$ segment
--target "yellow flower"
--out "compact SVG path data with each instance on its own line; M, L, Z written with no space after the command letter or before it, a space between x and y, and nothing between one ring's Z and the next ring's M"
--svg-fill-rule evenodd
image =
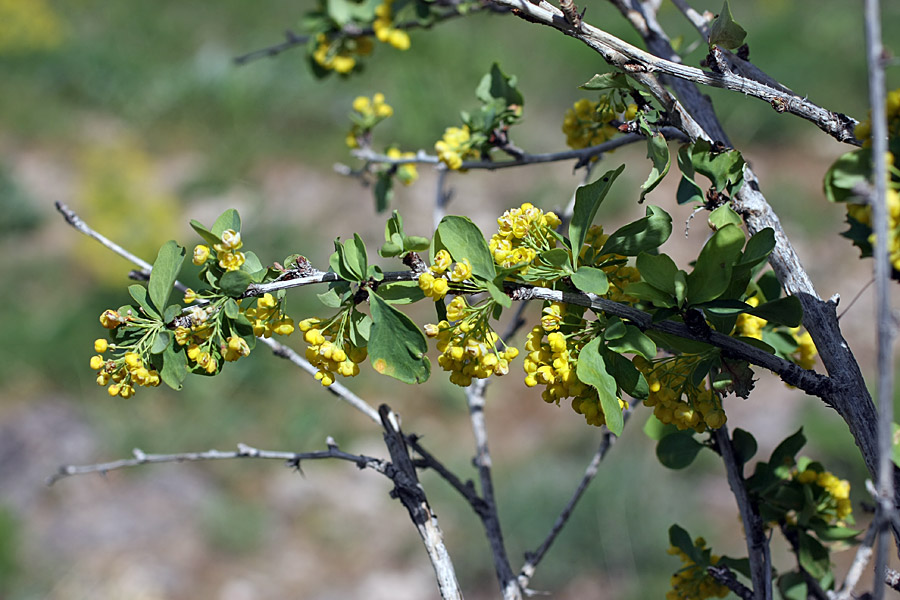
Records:
M455 264L453 270L450 275L450 280L458 283L462 282L471 277L472 273L472 268L471 264L467 258L463 258Z
M449 253L445 249L441 249L434 257L434 264L430 267L430 271L435 274L442 274L449 268L452 263L452 259Z
M104 328L110 329L114 329L127 321L127 318L122 316L118 312L111 309L108 309L102 313L99 319Z
M395 48L405 52L410 46L410 39L408 33L405 31L397 29L393 29L388 36L388 42Z
M200 244L202 245L196 245L193 251L193 255L192 260L193 264L197 266L202 266L208 259L210 254L210 250L208 246Z
M188 287L185 291L183 300L187 305L193 302L197 299L197 295L195 291Z
M108 343L106 339L99 338L94 341L94 346L95 352L102 354L108 349Z
M90 365L91 369L95 370L99 370L103 368L105 364L103 357L99 355L96 355L90 358Z
M238 271L245 261L245 255L241 252L236 252L229 251L218 253L218 262L220 267L229 271Z

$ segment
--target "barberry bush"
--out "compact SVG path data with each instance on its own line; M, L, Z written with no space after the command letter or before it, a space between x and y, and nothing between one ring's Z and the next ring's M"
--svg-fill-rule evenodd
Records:
M431 468L451 485L482 520L503 598L528 596L530 579L594 473L590 471L541 546L515 566L502 541L501 506L494 495L484 413L486 385L537 389L544 403L563 407L603 436L598 463L618 436L642 435L632 423L639 418L661 464L686 470L702 451L721 460L740 515L746 551L735 557L713 552L720 531L695 538L676 523L668 531L672 578L669 599L851 597L877 535L882 541L876 563L876 596L895 575L884 572L885 540L898 532L890 441L876 434L876 423L891 425L891 412L877 414L856 360L840 331L834 300L820 299L750 166L730 141L698 84L744 93L770 104L784 119L801 117L852 150L835 161L824 178L824 200L846 204L849 241L882 266L879 289L900 272L900 175L893 158L900 143L900 91L873 90L875 116L860 120L819 106L773 80L748 60L752 37L736 22L727 1L717 15L697 13L683 2L672 2L695 25L708 52L699 67L687 66L655 18L660 2L612 2L646 43L644 51L598 28L573 3L404 1L366 2L320 2L301 21L303 31L264 53L305 52L316 78L338 77L347 91L348 129L339 133L358 165L340 170L368 188L385 242L373 250L351 229L335 240L328 264L315 265L302 254L262 258L245 247L241 215L229 208L212 223L190 222L197 238L163 243L153 264L142 266L123 306L100 308L99 323L107 334L94 340L89 366L108 395L126 399L162 383L178 391L191 375L229 377L228 362L253 360L263 344L377 422L385 434L386 458L347 454L330 439L324 452L278 453L243 447L233 456L300 460L322 458L349 460L390 477L425 546L443 598L463 596L419 471ZM474 85L476 104L449 118L429 149L381 139L382 122L405 117L383 94L355 95L353 77L386 52L415 48L411 31L439 37L441 22L485 11L547 27L587 44L609 67L586 81L572 81L586 93L561 115L535 117L559 122L555 152L532 153L512 141L527 112L518 79L495 63ZM875 515L867 529L857 529L848 481L802 451L807 439L801 428L760 459L753 432L728 426L735 397L753 399L755 382L770 371L843 418L878 489L872 488ZM399 424L399 401L376 408L350 389L363 368L390 378L400 391L442 376L463 390L474 428L480 489L464 482L421 442L415 422ZM497 170L570 160L585 182L538 205L528 201L495 207L495 225L485 232L467 215L448 214L448 180L474 170ZM438 171L433 229L407 233L401 213L392 206L396 183L416 187L421 167ZM707 238L695 257L677 260L666 245L676 227L670 212L680 205L695 207ZM615 193L642 205L643 216L616 228L604 202ZM296 314L289 305L291 295L316 294L321 307L312 314ZM835 572L832 551L854 547L859 551L850 573ZM614 150L630 144L646 145L646 161L620 163ZM59 206L70 223L117 249L66 206ZM794 558L774 557L769 546L778 535ZM112 467L62 467L58 476ZM117 467L167 459L143 454ZM222 457L220 453L170 457L172 461ZM629 188L624 171L638 173L642 184ZM515 428L515 410L509 410L501 426ZM149 389L132 401L153 402ZM696 499L678 498L687 513Z

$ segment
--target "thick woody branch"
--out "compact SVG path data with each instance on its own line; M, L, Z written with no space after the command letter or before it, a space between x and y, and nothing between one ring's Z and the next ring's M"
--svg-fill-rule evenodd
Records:
M853 132L856 121L846 115L822 108L797 95L788 93L765 84L733 73L714 73L655 56L585 22L576 29L572 27L561 11L545 0L537 4L522 0L492 0L497 4L511 8L516 15L533 22L550 26L583 42L595 50L611 65L624 71L646 85L652 85L653 73L665 75L705 85L734 91L758 98L772 105L776 111L794 114L808 120L833 137L843 142L857 143ZM664 102L666 110L675 109L676 124L684 130L692 139L709 139L705 131L694 123L691 116Z
M330 437L328 439L327 450L302 453L262 450L240 443L236 451L225 451L211 450L204 452L192 452L172 454L147 454L137 448L132 451L135 458L88 465L66 465L59 467L58 471L47 479L48 486L63 478L71 476L92 473L105 474L112 471L149 464L166 463L175 463L238 459L243 458L285 461L288 465L298 469L302 460L336 459L354 462L360 469L369 468L386 475L389 463L381 459L342 452Z

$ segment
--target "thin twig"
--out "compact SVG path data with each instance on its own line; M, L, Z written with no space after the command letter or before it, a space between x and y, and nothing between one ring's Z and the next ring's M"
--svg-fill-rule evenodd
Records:
M46 480L48 486L63 478L75 475L94 473L106 474L111 471L148 464L167 463L175 463L245 458L281 460L296 468L304 460L337 459L353 462L360 468L370 468L383 474L387 472L387 462L382 459L342 452L329 437L328 450L301 453L278 451L261 450L239 442L237 451L225 451L211 450L203 452L191 452L172 454L148 454L136 448L132 451L135 458L88 465L68 465L60 466L57 472Z
M864 5L870 112L874 190L873 213L873 228L876 236L874 270L876 290L876 326L878 381L877 387L878 407L878 491L877 498L880 529L875 562L876 581L880 580L887 567L889 538L886 534L888 523L896 513L894 493L894 470L891 458L893 411L893 345L895 326L891 308L891 265L889 255L890 247L886 190L888 173L885 157L887 150L887 132L884 69L884 49L882 44L879 0L865 0ZM885 586L876 584L872 593L874 600L883 599Z
M772 600L772 586L771 559L768 542L757 507L752 503L745 485L742 469L737 460L726 426L713 431L713 437L726 469L727 479L738 506L745 532L754 596L755 600Z
M604 429L600 445L586 468L583 476L573 494L555 521L547 536L536 550L525 554L525 562L518 573L518 581L522 589L526 589L537 567L559 534L568 522L577 504L598 472L600 464L611 447L616 440L616 436L608 430ZM623 420L626 424L632 411L628 409L623 413Z
M860 544L855 555L854 560L849 569L840 590L830 594L831 600L851 600L853 592L861 577L873 554L873 547L878 531L877 516L868 527L863 540Z
M149 274L153 266L96 231L87 225L84 220L65 204L61 202L56 202L55 207L63 216L68 223L80 232L94 239L113 252L131 262Z
M524 153L515 160L494 161L490 160L477 160L463 161L460 170L495 170L537 164L575 160L577 165L587 164L591 159L629 144L646 140L646 136L638 134L624 134L601 144L580 149L534 154ZM369 148L362 148L351 151L353 156L366 162L389 165L422 164L443 165L438 157L419 149L414 157L405 158L391 157L376 152ZM663 127L658 130L668 140L689 141L685 135L674 127Z
M476 454L473 461L478 471L481 485L481 495L486 505L486 513L482 518L491 549L496 574L500 585L504 600L522 600L522 591L512 570L504 543L493 487L491 470L492 464L488 444L488 438L484 412L484 392L487 384L486 380L478 379L465 389L472 428L476 444Z
M754 596L753 591L749 588L741 583L730 569L723 565L712 565L707 568L707 572L720 584L725 586L743 600L753 600Z
M331 385L324 388L377 423L381 423L377 410L338 381L334 381ZM288 360L311 375L315 375L319 370L289 347L270 338L259 337L258 340L271 348L272 352L277 356Z

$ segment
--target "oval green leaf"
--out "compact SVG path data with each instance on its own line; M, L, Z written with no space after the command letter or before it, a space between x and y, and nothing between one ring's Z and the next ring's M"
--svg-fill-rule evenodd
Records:
M369 294L372 317L372 325L369 333L368 350L370 361L376 372L389 376L409 384L421 383L427 380L430 374L430 362L426 355L427 347L425 336L417 326L404 314L393 307L371 290Z
M624 426L624 422L617 392L616 380L607 371L605 363L600 353L599 349L602 339L596 338L586 344L579 354L576 370L578 378L583 382L593 387L598 391L601 407L603 411L608 429L617 436L621 435Z

